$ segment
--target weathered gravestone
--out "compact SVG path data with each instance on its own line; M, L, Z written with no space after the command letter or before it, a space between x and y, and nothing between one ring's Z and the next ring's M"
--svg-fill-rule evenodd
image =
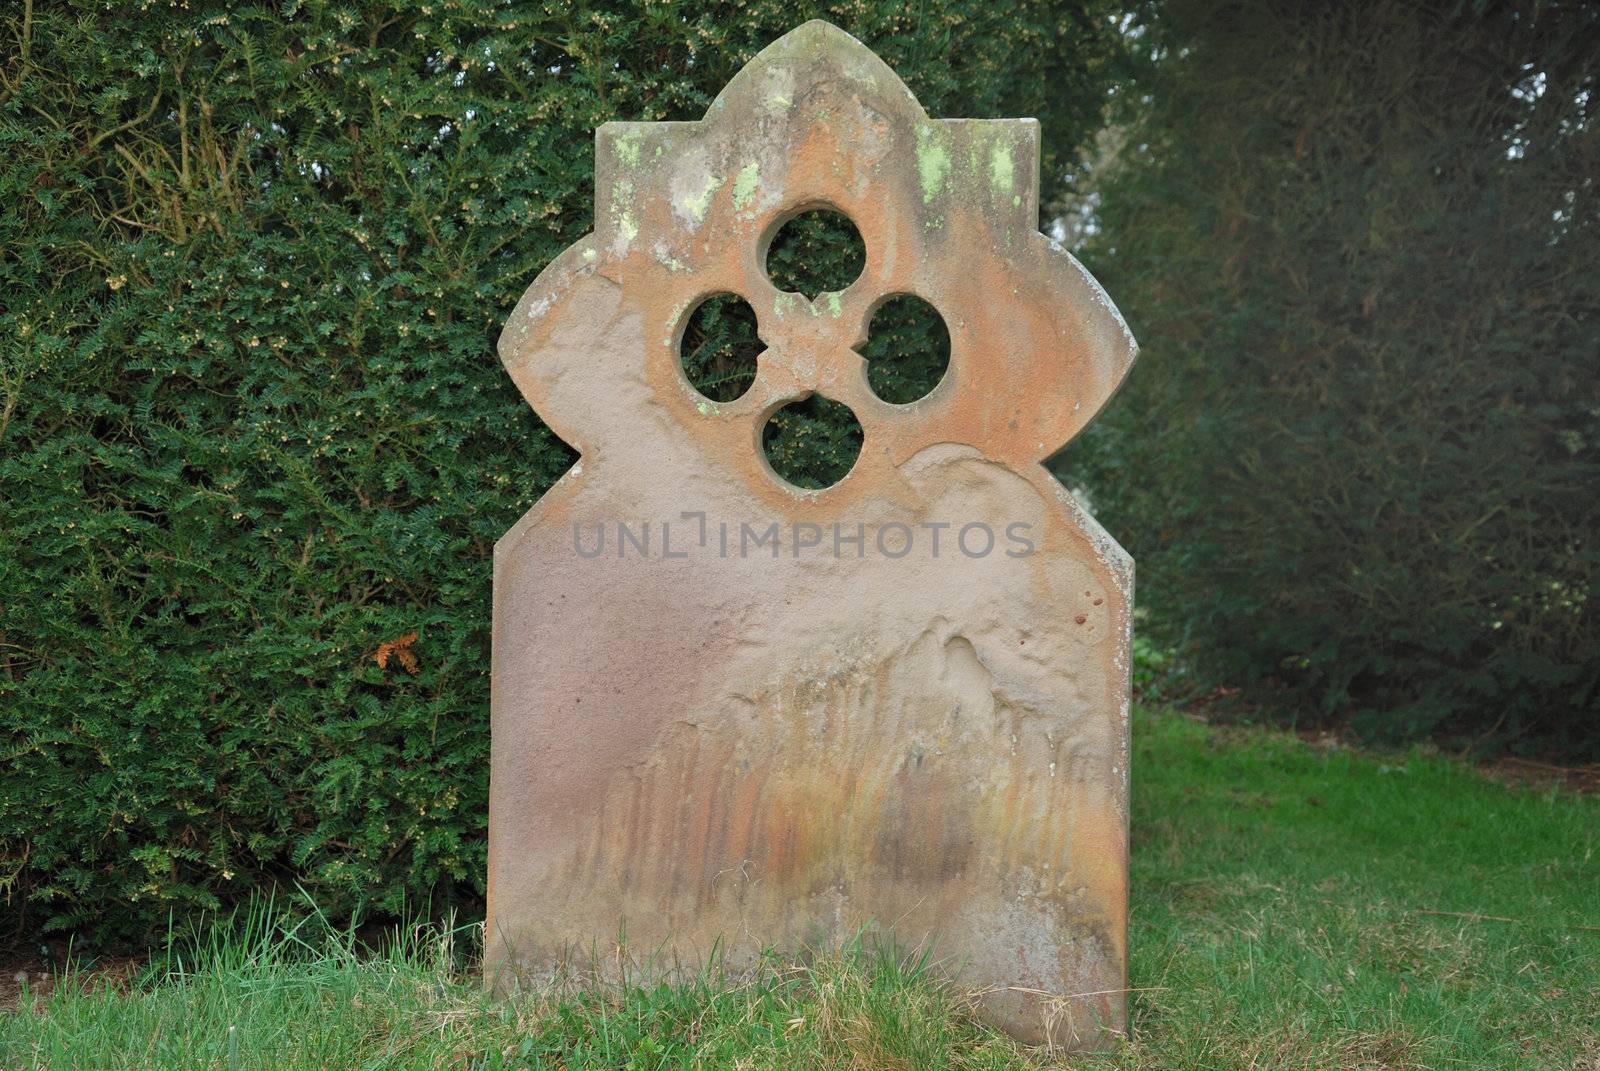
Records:
M1126 375L1135 344L1110 301L1072 257L1037 231L1038 124L1031 120L931 120L895 74L857 40L815 21L774 42L732 81L699 122L609 123L597 132L596 229L550 265L521 299L499 342L504 364L531 405L582 458L496 546L487 971L497 984L702 962L718 948L731 964L749 963L762 948L834 943L873 923L904 944L928 944L962 983L986 989L986 1013L1023 1040L1093 1046L1124 1026L1131 561L1040 464L1084 427ZM874 396L860 355L876 307L902 293L930 301L950 330L949 371L925 399L896 406ZM826 491L802 491L778 477L763 454L762 429L773 412L816 393L850 406L865 434L855 467ZM822 206L846 213L866 243L866 268L849 288L810 299L774 287L764 262L774 232L797 212ZM734 402L711 402L687 380L679 351L687 319L710 294L739 294L755 308L763 351L752 387Z

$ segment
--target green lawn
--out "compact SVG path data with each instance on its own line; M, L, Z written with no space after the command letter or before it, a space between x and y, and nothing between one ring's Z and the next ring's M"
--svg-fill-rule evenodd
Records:
M1600 800L1556 791L1505 788L1444 759L1319 751L1281 733L1213 729L1169 713L1142 711L1136 718L1132 960L1133 1036L1124 1051L1103 1058L1031 1056L971 1022L963 999L921 970L856 949L802 968L776 963L758 979L704 981L674 989L514 1002L484 1000L471 977L457 971L450 936L418 932L383 957L356 955L349 941L304 924L292 937L255 927L218 936L130 994L62 985L36 1011L0 1016L0 1067L255 1068L393 1067L627 1069L689 1068L1020 1069L1045 1068L1600 1068Z

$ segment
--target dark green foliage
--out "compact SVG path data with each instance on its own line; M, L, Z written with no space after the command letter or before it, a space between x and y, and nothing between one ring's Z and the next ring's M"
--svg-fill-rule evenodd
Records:
M1600 10L1592 5L1304 4L1267 0L1230 4L1173 0L1140 32L1156 58L1129 100L1149 99L1114 148L1090 259L1144 346L1127 391L1065 461L1089 487L1102 520L1139 559L1141 601L1162 638L1180 645L1206 680L1256 685L1256 696L1286 689L1290 716L1343 719L1386 736L1450 733L1463 741L1600 751L1600 185Z
M863 429L849 406L814 393L803 400L784 406L772 414L762 432L763 451L772 470L795 486L810 489L826 488L842 480L849 472L859 455L863 440Z
M697 391L714 401L731 401L743 395L755 378L758 356L764 348L758 336L758 323L753 309L743 298L732 294L718 294L707 298L691 313L680 348L685 375Z
M821 293L843 291L860 276L867 260L862 238L852 221L844 213L823 209L803 212L785 223L774 236L767 252L766 263L768 278L779 290L801 294L814 300Z
M1098 123L1114 43L1108 19L1082 5L948 0L811 5L781 0L597 5L476 0L301 2L259 5L34 1L0 10L0 733L0 885L12 932L66 927L97 936L130 935L262 887L296 880L335 915L431 896L436 905L480 896L484 859L491 545L573 459L526 409L492 350L501 322L538 270L591 225L592 129L609 119L693 119L758 47L817 14L856 32L901 71L934 115L1041 115L1054 174Z
M931 392L943 377L950 360L950 339L948 329L942 317L930 303L913 295L896 295L885 302L873 315L866 344L858 350L868 362L868 379L872 390L882 400L897 404L913 402Z

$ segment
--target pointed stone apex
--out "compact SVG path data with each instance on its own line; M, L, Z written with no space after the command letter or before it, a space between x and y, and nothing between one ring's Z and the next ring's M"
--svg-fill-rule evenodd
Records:
M762 94L763 86L800 84L813 86L839 80L846 82L864 100L892 111L908 110L911 117L926 118L926 112L897 74L864 43L831 23L817 18L798 26L760 51L725 87L707 111L708 119L745 97L770 98L772 93Z

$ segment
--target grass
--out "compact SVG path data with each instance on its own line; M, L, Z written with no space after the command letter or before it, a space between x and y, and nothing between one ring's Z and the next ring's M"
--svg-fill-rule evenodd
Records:
M1314 748L1285 733L1214 728L1148 709L1136 717L1132 951L1133 1033L1123 1051L1099 1058L1027 1053L974 1023L965 996L939 983L926 961L905 963L859 944L804 966L773 961L758 977L727 978L712 970L680 987L488 1001L458 962L471 930L413 929L376 956L314 919L297 924L259 910L235 928L219 928L130 987L68 983L0 1018L0 1066L7 1068L531 1068L653 1070L672 1068L1016 1069L1264 1069L1499 1068L1600 1069L1600 798L1494 784L1470 768L1428 755L1380 756Z

